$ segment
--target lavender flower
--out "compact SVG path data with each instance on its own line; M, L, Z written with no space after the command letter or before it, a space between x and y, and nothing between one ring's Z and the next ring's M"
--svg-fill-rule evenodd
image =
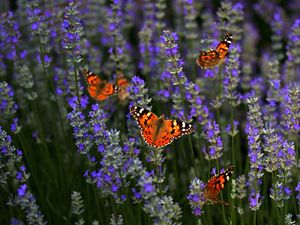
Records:
M272 189L271 187L270 189L270 193L271 191L270 198L273 199L277 207L283 207L284 205L285 194L284 189L283 183L279 183L278 180L275 185L275 190L274 188L274 184Z
M40 44L40 54L37 59L38 59L40 67L43 69L45 69L49 67L52 60L47 54L48 52L49 54L50 49L48 45L49 37L49 30L46 23L43 21L43 17L40 16L41 10L38 9L38 5L37 1L28 1L26 4L27 8L27 12L29 16L28 19L31 23L31 27L32 35L34 35L38 37L38 41Z
M26 170L25 166L21 166L20 168L22 172L17 172L17 174L18 174L16 178L21 182L27 182L30 176L30 173L27 174L25 171ZM17 151L18 153L18 150Z
M280 81L279 66L279 62L276 60L269 62L270 70L268 75L269 79L270 88L267 94L268 94L268 96L266 100L270 103L266 107L266 112L265 110L264 120L268 122L272 122L276 123L275 111L276 109L276 103L278 100L281 93L280 88Z
M186 83L185 87L187 91L186 94L187 99L190 103L190 107L191 109L190 113L192 117L197 117L200 124L205 127L208 123L208 121L207 119L209 114L209 110L207 106L205 105L203 105L202 100L200 96L200 89L198 85L191 82L187 83Z
M208 155L205 151L204 153L205 155L205 159L210 160L215 160L219 158L224 154L221 152L223 148L223 143L220 136L218 135L221 133L219 129L219 126L214 120L213 125L210 120L209 120L207 125L204 127L203 134L204 138L210 143L209 149L209 153Z
M295 188L295 192L297 192L296 198L297 200L297 204L300 205L300 182L298 182ZM300 218L300 214L297 214L297 217Z
M189 196L186 198L189 200L189 204L190 204L193 211L191 212L197 216L201 216L204 212L202 209L206 201L207 200L203 197L205 186L203 182L197 178L195 178L192 182L190 186L189 185L190 192Z
M26 214L26 218L28 223L31 224L39 224L43 225L48 223L46 222L48 221L44 222L43 216L39 210L38 212L39 207L36 203L36 201L34 197L28 189L27 191L27 185L25 184L20 186L20 189L18 189L18 196L16 196L15 200L11 199L9 201L6 205L15 206L20 205Z
M237 129L237 125L239 125L239 122L237 121L233 121L234 126L233 130L230 125L230 124L227 125L226 130L230 136L234 136L233 137L238 134L239 131Z
M238 78L240 72L239 67L239 62L238 58L232 59L233 58L229 58L226 66L225 69L224 86L225 97L229 99L230 100L230 104L235 107L239 105L239 95L235 90L238 84L240 79Z
M296 134L300 131L300 126L299 124L300 116L298 112L300 107L299 101L298 101L300 89L296 83L291 83L288 88L288 95L286 96L287 95L284 96L285 100L283 104L284 113L282 117L284 118L284 125L286 129L291 131Z
M91 137L88 133L88 128L86 125L85 117L82 111L86 106L88 104L87 97L82 99L81 101L81 105L82 109L79 108L78 100L76 96L74 96L71 100L70 98L69 104L73 109L73 111L68 114L68 120L70 120L70 124L73 128L74 132L74 137L76 140L75 144L78 148L79 152L82 154L88 154L89 151L92 146Z
M62 25L63 29L64 27L64 32L66 32L66 36L64 38L64 42L63 44L64 48L68 50L67 55L67 62L71 62L75 64L78 64L82 59L80 53L80 44L79 42L81 33L83 28L79 18L77 16L78 13L77 6L74 6L72 2L71 2L68 7L64 8L66 9L65 19Z
M246 197L246 188L245 190L246 184L246 179L244 175L243 175L241 176L240 176L236 179L232 179L232 187L231 198L236 198L240 199L240 207L238 207L238 211L240 215L244 214L244 212L241 204L241 200L245 197Z
M137 76L136 76L132 78L132 86L128 88L129 95L129 99L132 100L129 104L129 108L132 106L138 106L151 110L151 107L148 106L152 99L150 98L149 100L147 92L149 91L145 87L146 84L144 80L143 80ZM142 141L139 134L140 132L138 128L137 130L135 119L131 116L130 112L126 115L127 119L127 125L129 133L127 134L131 137L136 137L136 139L138 146L142 146Z
M153 34L153 30L145 24L142 27L141 31L139 33L140 40L141 40L139 45L141 57L141 60L139 64L139 68L141 69L143 75L147 75L147 78L149 75L151 70L150 63L153 47L151 44L151 39Z
M262 130L264 134L264 138L265 142L264 146L264 150L266 154L264 159L266 163L265 164L265 169L267 172L271 172L275 171L280 168L280 164L278 161L277 155L279 154L280 149L281 141L278 135L278 134L275 133L275 130L272 122L270 122L265 124L265 128Z
M79 192L73 191L73 193L71 195L72 203L73 213L78 215L78 216L84 212L83 206L83 202L81 194Z
M116 219L114 214L110 215L113 217L110 219L110 225L122 225L123 223L123 219L122 215L119 215L117 219Z
M157 13L156 11L155 16L157 20L157 21L155 25L157 29L159 32L164 29L166 25L164 21L163 23L163 19L165 16L165 9L167 6L165 2L167 1L165 0L158 0L156 4L155 3L156 9Z
M189 43L189 47L188 45L189 50L187 55L188 61L192 63L190 66L192 70L192 79L195 83L196 79L196 71L195 66L196 66L193 62L196 57L197 59L197 52L195 51L194 50L196 42L195 41L197 37L197 31L196 15L197 17L196 11L196 7L197 1L189 0L185 0L183 1L184 15L184 22L185 26L188 30L189 31L184 33Z
M142 197L145 201L144 208L143 208L153 219L154 224L173 224L174 220L178 220L181 216L181 210L177 203L173 203L173 198L164 196L161 198L159 198L155 189L152 184L153 180L151 173L146 172L144 167L142 166L141 161L137 158L134 159L129 159L128 164L128 170L129 174L134 175L132 176L138 177L138 182L137 184L140 188L139 192ZM163 213L167 210L168 213ZM136 192L136 190L133 191Z
M254 211L258 210L261 204L261 196L259 193L260 189L258 185L260 183L260 179L264 174L262 173L263 165L263 153L261 152L260 141L260 130L263 124L261 119L261 115L260 108L257 102L259 98L255 97L255 93L253 90L247 99L249 110L247 118L248 118L248 122L246 126L245 132L247 133L248 137L249 152L248 155L250 158L250 172L248 173L249 177L249 187L251 188L251 192L249 196L250 202L250 209Z
M1 125L0 127L0 141L1 139L0 145L1 153L6 157L8 162L13 162L13 163L17 162L21 162L23 153L17 149L12 144L12 140L10 135L7 135L6 131L2 130Z
M14 94L12 91L10 86L5 82L0 82L0 114L5 118L12 118L18 108L18 106L13 99Z
M178 44L177 46L176 42L178 39L177 34L172 32L171 34L169 31L164 31L164 33L161 37L161 41L165 46L166 53L165 51L165 53L167 57L169 62L168 67L169 65L169 71L172 76L172 80L174 86L175 85L185 84L186 80L186 78L182 72L184 63L182 59L181 60L180 55L178 51Z
M289 213L285 215L285 224L287 225L291 225L296 223L296 221L292 221L292 214Z
M115 199L115 203L122 204L127 198L117 196L116 193L123 182L127 183L124 179L127 174L127 167L125 161L126 159L121 147L119 146L120 138L120 132L113 130L107 130L104 121L105 117L102 110L99 107L99 105L93 105L89 115L91 117L90 124L93 127L94 139L95 144L98 146L98 150L102 156L102 159L100 163L103 167L97 172L93 170L94 176L97 181L97 187L101 188L101 192L105 195L111 194Z
M294 80L295 82L297 78L298 77L293 74L298 74L299 67L300 63L300 58L296 51L294 50L299 48L300 44L299 39L300 41L300 20L298 19L297 19L291 28L291 30L289 36L288 46L286 47L287 49L288 60L287 61L287 65L289 68L287 72L287 75L294 75ZM287 79L291 78L289 77L291 76L286 76Z
M260 193L255 193L255 189L251 189L251 194L249 196L250 203L249 208L253 211L257 211L260 207L262 203L262 199L263 199L265 198L261 196Z
M221 33L225 33L227 31L231 24L229 23L231 22L230 20L233 9L232 11L232 3L230 2L221 2L221 6L218 11L217 14L220 19L220 22L216 24L217 29L221 31Z
M10 60L20 60L20 53L18 47L20 43L21 34L20 34L19 30L19 26L17 22L13 20L13 12L9 11L4 13L1 16L1 40L4 40L1 44L3 52L6 53L5 57ZM24 57L22 57L22 60L24 60Z
M279 13L275 13L273 19L273 20L271 23L272 34L271 37L272 44L272 48L276 55L276 59L279 61L283 59L284 56L282 52L282 46L283 48L282 39L283 22L282 20Z
M155 8L154 10L154 3L150 0L143 0L143 6L142 10L144 11L144 18L143 18L145 22L148 27L152 27L152 24L153 26L155 22L154 21L155 17L154 12Z

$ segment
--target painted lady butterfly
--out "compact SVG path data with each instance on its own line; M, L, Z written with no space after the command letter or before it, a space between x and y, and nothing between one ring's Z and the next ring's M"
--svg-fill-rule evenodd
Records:
M97 75L96 75L92 72L88 70L83 70L83 74L87 82L88 86L88 91L91 97L97 100L104 100L110 96L113 95L118 94L121 90L118 86L114 86L116 85L110 83L106 83L105 79L103 82Z
M216 49L217 50L209 50L208 52L204 51L199 51L199 55L197 59L196 60L197 65L203 69L211 68L217 66L221 66L224 61L226 58L225 56L227 52L232 41L232 35L231 33L227 33Z
M153 113L143 108L135 106L130 107L130 112L137 121L141 129L141 134L144 139L148 145L158 148L163 147L169 144L175 139L179 138L183 135L192 133L194 130L193 126L184 122L176 120L165 120L162 114L159 118Z
M118 93L118 97L119 101L123 101L124 99L129 98L129 92L127 92L127 88L131 85L123 75L122 73L119 73L117 77L118 79L118 87L122 90Z
M228 203L222 201L217 198L217 196L220 192L225 186L225 184L229 181L230 177L233 173L234 169L234 166L230 166L230 167L220 174L215 176L209 180L207 184L205 189L206 189L204 194L203 195L205 198L213 204L216 203L218 203L234 207L235 209L235 206L233 206Z

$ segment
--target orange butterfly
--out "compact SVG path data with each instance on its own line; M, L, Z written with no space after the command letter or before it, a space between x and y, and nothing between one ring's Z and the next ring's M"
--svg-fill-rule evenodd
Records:
M203 194L203 198L204 197L213 204L216 203L218 203L234 207L235 209L236 207L231 205L231 204L224 202L218 199L217 196L220 192L225 186L225 185L229 180L234 170L234 166L230 166L230 167L220 174L215 176L209 180L207 184L205 189L205 193Z
M205 51L199 51L199 55L197 59L196 60L197 65L203 69L211 68L213 67L222 65L222 64L226 58L225 56L228 51L230 45L232 41L232 35L231 33L227 33L216 49L217 50L211 50L207 52Z
M105 99L112 95L118 94L121 90L118 86L114 86L116 85L110 83L106 83L105 79L104 81L103 81L96 75L92 72L84 69L83 72L83 74L87 82L88 86L88 91L91 97L95 99L100 101Z
M131 85L123 75L122 73L118 73L118 77L117 75L118 81L118 87L122 90L118 93L118 97L119 101L123 101L124 99L129 98L129 93L127 92L127 88Z
M130 107L130 112L137 121L141 129L141 134L144 139L148 145L158 148L163 147L171 143L175 139L179 138L183 135L192 133L194 130L193 126L184 122L176 120L165 120L163 115L158 118L155 114L143 108L135 106Z

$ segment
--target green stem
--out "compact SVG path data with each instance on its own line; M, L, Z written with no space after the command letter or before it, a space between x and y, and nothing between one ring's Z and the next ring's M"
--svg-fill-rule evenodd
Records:
M198 148L198 154L200 158L200 164L203 165L204 165L204 160L203 153L201 151L201 140L200 136L202 131L201 132L201 127L199 123L197 123L199 138L198 136L198 140L199 148L198 146L199 150ZM203 174L202 177L204 174L206 173L201 173Z
M221 88L222 84L221 86L222 82L222 78L221 74L222 76L221 70L222 72L223 65L222 65L219 70L219 75L218 79L219 77L218 91L218 98L221 92Z
M179 181L177 168L176 163L177 161L176 152L174 148L174 145L171 145L172 158L173 166L173 170L175 175L176 183L176 187L179 187ZM180 197L179 193L179 190L180 189L176 188L176 197L178 202L180 198L179 195Z
M132 211L131 204L129 202L129 196L127 190L126 191L124 184L122 179L122 188L127 200L126 199L127 208L126 206L127 211L126 209L127 213L125 213L130 215L130 220L133 221L133 224L136 224L135 218L133 214L133 209ZM119 173L120 175L120 170ZM122 205L124 205L123 203Z
M196 70L195 65L197 65L193 62L191 66L192 68L192 80L194 84L196 81L196 72L195 68ZM193 44L193 40L189 40L190 44L190 51L191 53L194 52Z
M241 225L244 225L243 215L245 214L242 214L240 215L241 219ZM241 209L242 207L242 200L241 198L239 203L241 204L239 204Z
M80 110L81 108L81 106L79 92L79 87L78 83L77 70L76 64L74 61L74 73L76 85L77 100L78 102Z
M294 141L295 145L296 158L299 159L298 144L298 133L295 133L295 143ZM299 170L296 171L298 171L298 175L299 175ZM300 176L296 176L298 177Z
M23 139L22 137L23 133L19 134L21 135L17 135L22 147L24 153L30 168L33 175L34 176L32 176L35 182L35 184L38 190L39 194L39 196L43 196L43 192L41 187L40 186L41 181L37 179L38 177L36 169L37 168L32 165L31 160L32 158L28 155L28 151L23 143ZM46 208L46 214L49 219L50 214L48 210L48 208ZM44 205L46 205L45 198L41 198L43 202ZM32 194L35 192L31 192ZM47 152L48 154L48 151Z
M53 130L55 142L57 159L58 163L59 173L61 177L61 182L63 190L65 190L65 180L63 174L64 174L62 168L61 161L62 157L60 157L60 150L58 140L57 130L56 127L56 122L53 107L51 100L50 92L49 88L48 79L46 74L46 70L45 66L43 49L42 48L41 43L40 36L36 36L38 37L38 41L41 57L40 57L42 62L44 79L47 92L47 95L49 104ZM62 199L60 198L61 201L65 202L65 196L64 199Z
M41 121L37 108L35 101L36 100L32 100L31 102L30 100L33 110L34 110L35 118L37 119L37 123L39 124L38 128L40 128L40 131L42 143L49 155L49 150L47 145L45 141L45 136L43 123ZM28 90L30 91L30 95L33 96L32 89Z
M114 55L115 68L115 72L116 80L115 83L117 87L118 85L118 75L117 62L116 57L117 59L117 50L116 35L113 35L114 39L114 51L115 57ZM115 111L116 115L117 129L118 130L120 131L119 122L119 113L118 104L119 106L118 101L118 95L116 95L117 102L116 105L116 113Z
M109 199L111 208L112 206L113 214L116 215L117 215L117 210L116 212L115 204L113 200L113 198L110 194Z
M232 143L231 147L232 151L232 163L235 162L235 149L234 142L234 138L233 134L234 130L233 115L234 117L233 112L233 100L230 101L231 109L231 124L232 136L231 140L232 138ZM231 89L231 97L233 93L233 92Z
M254 185L255 193L255 199L257 195L257 169L255 169L255 187ZM254 213L254 219L253 224L256 224L256 210Z
M191 139L190 135L188 135L189 141L189 145L191 153L191 156L195 171L196 177L198 177L197 170L196 166L195 161L194 153ZM180 91L182 102L182 104L184 112L185 117L187 120L187 113L185 107L185 102L183 97L183 93L182 88L180 83L179 85ZM179 78L178 74L176 74L178 82L179 82ZM184 147L183 149L184 154L185 156Z
M219 97L216 89L215 79L214 81L211 82L213 82L213 86L216 99L216 101L219 101ZM218 123L221 127L220 121L221 123L220 119L220 115L219 108L216 108L217 120L216 118L217 125Z
M254 211L253 225L256 225L256 211Z

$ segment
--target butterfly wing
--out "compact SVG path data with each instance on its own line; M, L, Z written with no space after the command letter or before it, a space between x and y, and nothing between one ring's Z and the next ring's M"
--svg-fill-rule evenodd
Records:
M220 43L216 49L217 53L218 51L219 53L222 58L225 57L225 56L228 51L230 45L232 41L233 35L232 37L232 33L229 33L225 34L225 35Z
M112 95L119 93L121 90L119 87L109 83L106 83L106 81L102 81L97 75L92 72L88 70L83 70L83 74L87 82L88 86L88 91L91 97L97 100L103 100Z
M220 201L217 197L217 196L220 192L225 186L225 185L230 179L231 175L232 175L234 170L234 166L230 166L230 167L220 174L215 176L209 180L206 186L206 191L204 195L204 197L212 203L219 203L227 205L231 205L228 203L227 203Z
M130 112L132 115L137 121L137 122L141 129L141 132L142 136L147 144L151 146L153 146L153 143L154 137L156 133L158 117L153 113L146 109L140 107L134 106L133 105L130 109Z
M173 140L178 138L182 136L183 135L192 133L194 131L194 127L191 125L181 121L175 120L164 120L162 125L156 138L155 139L154 143L154 147L159 148L159 147L163 147L171 143L172 143Z
M211 68L213 67L222 65L222 64L226 58L225 56L228 51L230 45L232 41L232 37L233 37L231 33L226 33L219 45L217 46L216 50L211 50L207 52L205 51L199 51L199 55L197 59L196 60L197 65L203 69Z
M129 82L123 77L119 77L118 80L118 86L119 86L121 90L118 95L119 100L122 101L127 98L129 97L129 93L127 91L128 87L131 86Z
M207 52L205 51L199 51L199 55L197 59L196 60L197 65L203 69L211 68L217 65L221 58L221 57L218 51L215 50L211 50Z

